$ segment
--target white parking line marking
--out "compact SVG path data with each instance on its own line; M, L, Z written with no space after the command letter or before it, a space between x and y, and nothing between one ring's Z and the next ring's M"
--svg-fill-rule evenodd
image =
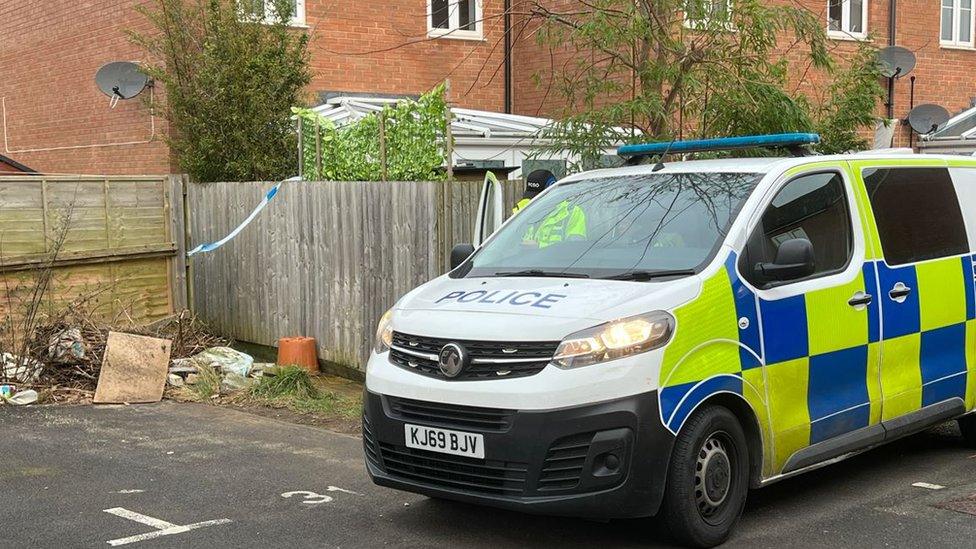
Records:
M940 490L946 488L941 485L924 482L917 482L912 484L912 486L917 487L924 488L932 490Z
M149 526L156 529L156 531L108 541L107 543L112 546L119 546L147 540L169 535L184 533L196 529L205 527L231 523L231 519L219 519L184 525L178 525L131 511L120 507L103 510L104 512L111 514Z
M333 486L328 486L326 491L333 492L341 492L353 495L362 495L362 494L352 491Z
M124 489L116 492L116 493L121 494L131 494L142 493L145 491L141 489Z

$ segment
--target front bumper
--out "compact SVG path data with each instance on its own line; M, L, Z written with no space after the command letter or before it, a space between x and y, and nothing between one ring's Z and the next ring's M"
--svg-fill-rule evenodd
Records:
M375 484L431 496L532 513L601 519L641 517L656 514L663 497L668 464L675 437L659 421L657 391L597 404L543 411L520 411L458 406L390 397L366 391L364 402L364 446L367 468ZM485 460L481 460L406 448L404 423L484 434Z

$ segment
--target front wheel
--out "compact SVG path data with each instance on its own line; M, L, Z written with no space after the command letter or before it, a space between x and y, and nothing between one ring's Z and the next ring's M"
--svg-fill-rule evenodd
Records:
M743 510L748 490L749 458L746 437L735 415L723 406L710 406L696 412L687 422L677 437L670 463L663 511L665 522L678 541L691 547L713 547L727 541Z

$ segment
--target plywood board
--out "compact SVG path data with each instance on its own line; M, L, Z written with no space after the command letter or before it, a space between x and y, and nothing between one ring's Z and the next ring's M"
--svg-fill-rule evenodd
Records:
M161 400L166 380L172 341L118 332L110 332L108 338L100 374L93 402L97 404L112 403L144 403L157 402Z

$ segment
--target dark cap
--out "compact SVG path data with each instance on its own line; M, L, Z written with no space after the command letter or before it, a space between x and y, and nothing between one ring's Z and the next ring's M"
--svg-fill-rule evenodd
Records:
M533 171L529 174L526 180L526 186L523 198L531 199L556 182L557 180L554 174L548 170L542 169Z

